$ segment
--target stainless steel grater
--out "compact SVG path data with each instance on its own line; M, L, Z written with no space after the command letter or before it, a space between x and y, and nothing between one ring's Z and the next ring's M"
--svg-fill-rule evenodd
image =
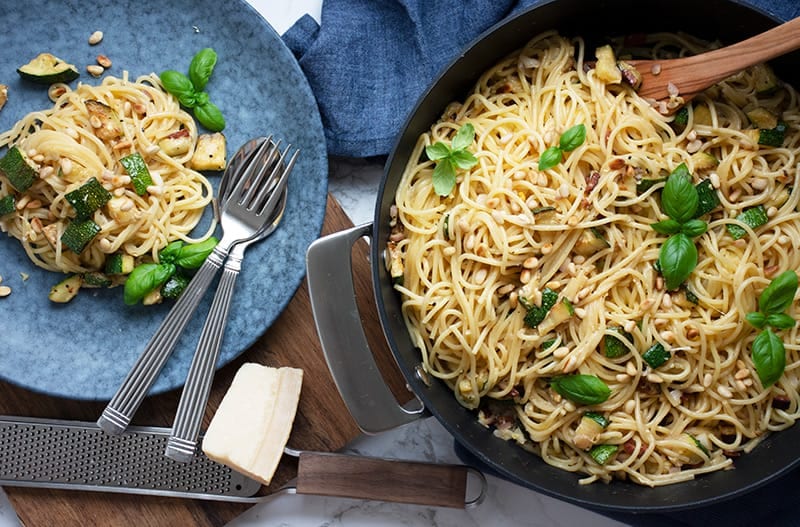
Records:
M262 484L213 461L200 453L189 463L179 463L163 455L171 429L152 427L129 427L125 434L114 436L104 433L95 423L19 417L0 416L0 486L22 486L157 495L226 501L250 502L261 501L264 497L253 497Z

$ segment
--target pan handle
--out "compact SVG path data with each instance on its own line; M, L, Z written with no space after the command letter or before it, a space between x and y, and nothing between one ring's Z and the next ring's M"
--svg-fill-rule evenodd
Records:
M373 434L388 430L418 419L424 413L424 407L418 399L418 408L407 409L399 404L381 375L366 338L356 302L351 260L352 248L356 241L371 234L371 224L364 224L317 239L309 247L306 254L307 278L313 315L325 358L336 385L355 422L364 433Z

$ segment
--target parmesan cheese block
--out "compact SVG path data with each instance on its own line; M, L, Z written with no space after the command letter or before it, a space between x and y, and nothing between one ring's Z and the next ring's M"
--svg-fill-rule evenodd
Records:
M202 442L202 449L206 456L266 485L270 483L289 437L299 401L303 373L301 369L286 367L274 368L246 362L240 367L213 418Z

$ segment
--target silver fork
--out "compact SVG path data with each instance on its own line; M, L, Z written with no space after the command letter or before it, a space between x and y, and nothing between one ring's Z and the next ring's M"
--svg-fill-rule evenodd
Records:
M299 151L295 151L286 165L277 165L274 170L283 172L273 196L280 196L280 202L274 212L272 221L265 225L258 234L249 240L234 245L225 263L221 278L199 340L182 393L172 430L165 451L165 455L177 461L188 462L193 459L198 445L198 439L203 417L214 376L215 367L227 322L231 299L246 248L251 244L264 239L274 232L282 217L286 202L286 179L296 160Z
M155 332L114 396L104 410L96 424L109 434L119 434L124 431L169 357L178 339L229 252L236 243L250 239L270 220L271 214L278 200L274 193L276 181L264 178L278 150L278 145L270 140L265 140L259 145L257 150L242 161L241 165L222 177L231 180L232 188L227 199L223 196L220 205L220 222L223 232L221 240L197 272ZM247 209L239 203L246 195L250 201L256 200L263 206L255 211Z

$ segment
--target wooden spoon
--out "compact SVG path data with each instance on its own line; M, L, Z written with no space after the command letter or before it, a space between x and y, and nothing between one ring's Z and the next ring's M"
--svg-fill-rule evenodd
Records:
M626 61L637 69L643 79L638 91L641 96L659 101L668 100L676 93L687 102L706 89L729 76L746 68L769 60L800 48L800 16L767 31L735 44L698 55L675 59L661 60L630 60ZM667 108L667 114L676 111L677 107Z

